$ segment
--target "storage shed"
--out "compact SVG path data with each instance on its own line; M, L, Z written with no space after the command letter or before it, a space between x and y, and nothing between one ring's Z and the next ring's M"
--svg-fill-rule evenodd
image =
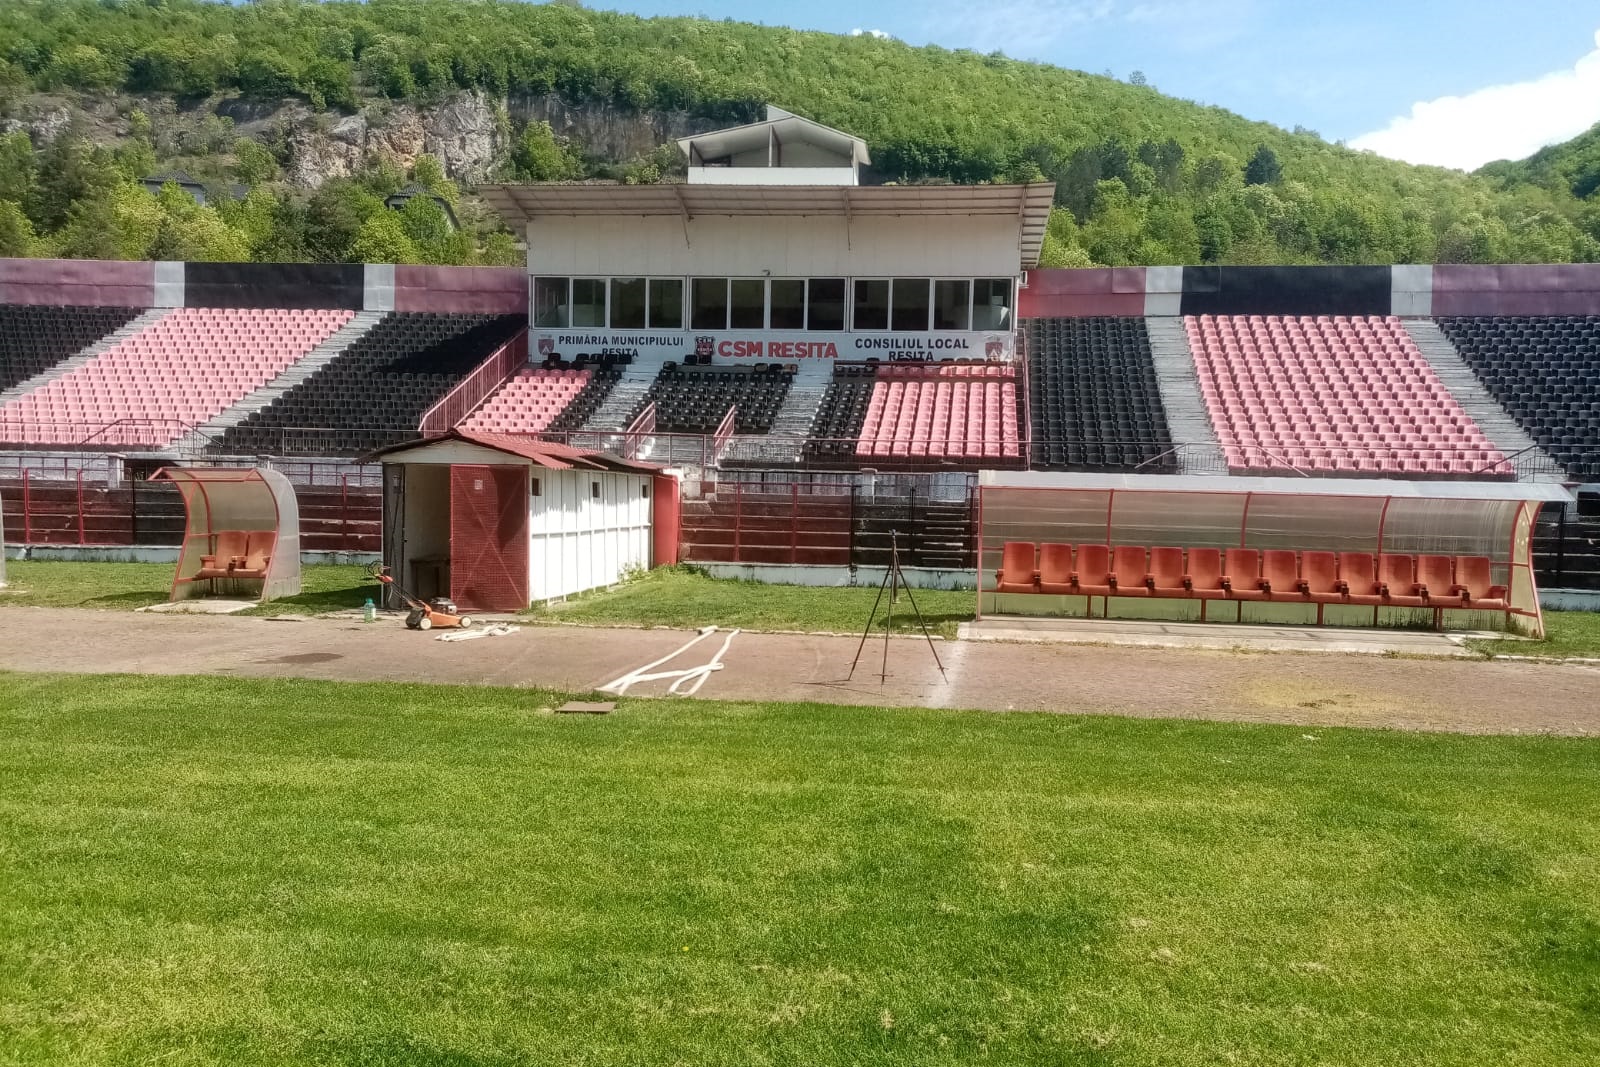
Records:
M676 561L677 480L655 466L525 437L459 431L382 450L373 457L383 464L383 559L395 577L418 597L449 596L463 611L517 611L535 603L615 583L629 570Z

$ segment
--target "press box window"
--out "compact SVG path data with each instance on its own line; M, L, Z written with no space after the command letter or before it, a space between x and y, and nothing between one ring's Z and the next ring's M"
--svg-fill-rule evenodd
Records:
M936 280L933 284L934 290L933 329L968 331L970 320L970 281L963 280Z
M612 278L610 294L611 303L610 324L612 328L638 329L646 327L646 280L642 278Z
M572 281L572 327L606 327L606 282L602 279L577 278Z
M929 279L910 279L898 278L893 280L891 329L895 331L923 331L929 329Z
M649 284L649 327L659 329L681 329L683 325L683 280L675 278L667 279L650 279Z
M803 330L805 326L806 300L806 282L802 279L774 279L770 284L771 296L770 328L777 330Z
M722 330L728 327L728 280L724 278L693 278L691 284L691 327L696 330Z
M807 329L814 331L842 331L845 327L845 280L841 278L813 278L808 281L808 296Z
M569 278L540 277L533 280L534 323L535 327L566 328L570 323Z
M973 328L977 330L1006 330L1012 327L1011 301L1012 283L1010 278L975 279Z
M889 296L890 288L888 280L856 280L854 287L853 325L855 330L887 330L889 319Z
M733 329L760 329L765 327L765 282L761 279L733 279L730 284L731 295L730 324Z

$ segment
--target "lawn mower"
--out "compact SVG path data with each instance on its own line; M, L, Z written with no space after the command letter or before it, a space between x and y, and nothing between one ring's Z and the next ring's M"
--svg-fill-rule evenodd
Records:
M409 608L405 623L408 628L425 631L434 628L470 627L474 621L468 616L460 613L453 601L446 597L438 597L425 601L415 597L396 581L385 564L374 563L369 566L369 574L381 584L392 587Z

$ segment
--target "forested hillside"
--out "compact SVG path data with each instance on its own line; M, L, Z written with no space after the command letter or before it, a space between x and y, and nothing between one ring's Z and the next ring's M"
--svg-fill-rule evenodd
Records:
M867 138L882 180L982 182L1053 178L1059 193L1045 257L1050 264L1571 261L1600 259L1600 217L1584 164L1501 164L1478 176L1393 162L1161 94L1155 87L966 51L690 18L644 19L561 4L427 0L315 3L274 0L235 6L191 0L5 0L0 9L0 166L0 255L505 262L517 258L510 236L475 206L469 186L483 178L673 180L680 161L661 146L671 134L749 120L769 101ZM148 193L140 179L180 169L208 187L203 207L175 186ZM411 181L427 193L392 211L383 201Z

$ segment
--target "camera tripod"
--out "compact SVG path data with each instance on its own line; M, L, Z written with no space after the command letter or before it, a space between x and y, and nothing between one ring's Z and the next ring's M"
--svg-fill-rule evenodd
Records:
M886 683L889 646L892 627L894 604L899 591L903 590L942 677L948 683L948 678L921 613L917 607L910 587L903 575L899 560L897 531L890 530L891 546L890 561L862 635L857 651L846 680L852 679L886 591L888 593L882 663L880 670L880 684Z

